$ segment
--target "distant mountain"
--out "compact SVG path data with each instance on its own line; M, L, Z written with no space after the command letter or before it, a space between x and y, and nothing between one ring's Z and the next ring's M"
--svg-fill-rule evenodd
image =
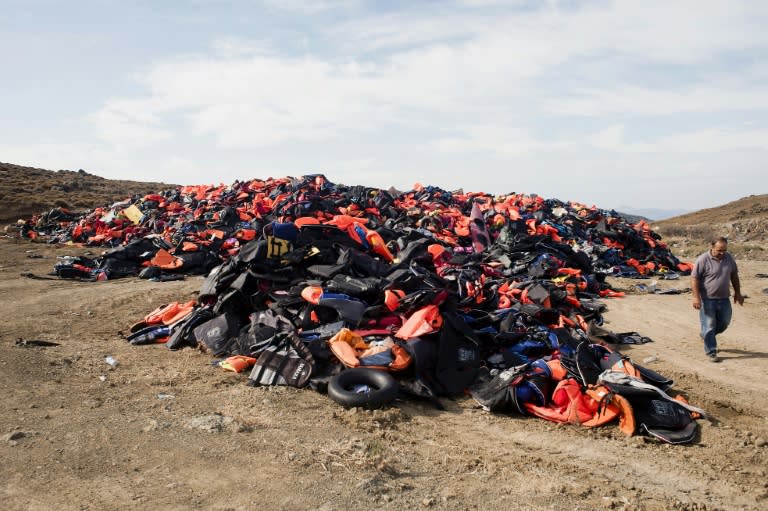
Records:
M678 216L690 212L690 210L680 209L641 208L635 208L624 206L617 209L624 215L629 215L637 217L641 217L649 220L658 221Z

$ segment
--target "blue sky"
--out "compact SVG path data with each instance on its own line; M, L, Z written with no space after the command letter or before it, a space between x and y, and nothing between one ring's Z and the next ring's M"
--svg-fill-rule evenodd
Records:
M700 209L768 190L768 1L540 1L368 2L360 0L299 0L91 1L0 0L0 161L53 169L83 169L103 177L197 184L323 172L332 182L409 189L417 182L466 191L525 192L612 208Z

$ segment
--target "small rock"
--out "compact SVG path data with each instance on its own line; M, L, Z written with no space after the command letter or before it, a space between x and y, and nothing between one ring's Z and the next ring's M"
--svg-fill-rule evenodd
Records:
M768 446L768 441L765 439L761 437L757 437L759 438L755 439L755 446L758 447L765 447L767 444Z
M9 442L15 441L24 438L26 435L26 433L22 431L14 431L4 436L3 439L4 441Z
M653 356L650 356L643 359L643 363L651 363L657 361L657 357Z
M212 433L220 433L225 430L233 428L235 422L233 418L215 414L197 417L187 420L184 426L190 429L197 429Z
M102 404L101 400L97 399L87 399L83 401L83 405L88 408L93 409L99 408Z
M433 506L436 502L435 498L431 497L426 497L428 498L424 498L421 502L422 507L429 507Z
M155 419L150 419L147 425L142 428L143 433L144 432L150 432L154 431L158 429L158 421L154 420Z
M142 431L146 433L152 432L164 429L166 429L172 425L168 422L162 421L162 422L155 419L149 419L144 427L142 427Z
M364 479L360 481L356 484L356 488L364 491L370 493L374 494L378 493L378 489L380 485L380 478L378 475L372 476L374 477Z

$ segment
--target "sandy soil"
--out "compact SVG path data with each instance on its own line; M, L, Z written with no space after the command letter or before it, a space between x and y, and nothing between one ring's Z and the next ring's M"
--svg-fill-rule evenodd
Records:
M705 360L689 295L638 294L608 301L607 326L615 332L637 330L656 342L622 350L636 361L675 379L675 388L712 415L700 422L700 440L688 446L666 446L641 437L625 437L615 425L591 430L512 415L494 415L481 411L471 399L443 400L447 410L439 412L427 403L400 400L391 408L375 411L345 410L313 390L247 387L246 378L211 366L211 356L192 349L172 353L160 345L132 347L118 334L161 303L194 298L203 279L194 277L181 282L157 283L128 279L99 283L30 279L19 276L23 271L43 275L52 269L57 256L80 253L84 250L0 239L0 388L0 501L4 510L137 509L315 509L327 511L353 509L708 509L766 509L768 505L768 340L767 280L754 275L768 272L765 262L740 261L744 292L751 297L735 311L732 326L720 339L724 362L715 365ZM17 346L17 339L55 341L56 347ZM688 281L661 281L662 287L687 287ZM108 354L120 361L115 369L104 363ZM620 280L614 286L627 289L639 282Z

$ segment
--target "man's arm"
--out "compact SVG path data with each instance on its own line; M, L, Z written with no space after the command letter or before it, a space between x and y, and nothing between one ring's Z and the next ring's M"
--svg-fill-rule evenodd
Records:
M741 294L740 289L740 282L738 272L739 271L735 270L731 274L731 283L733 287L734 291L734 303L736 303L743 306L744 298Z
M692 274L691 281L691 287L693 299L692 304L693 308L697 310L701 309L701 300L699 288L699 281L695 274Z

